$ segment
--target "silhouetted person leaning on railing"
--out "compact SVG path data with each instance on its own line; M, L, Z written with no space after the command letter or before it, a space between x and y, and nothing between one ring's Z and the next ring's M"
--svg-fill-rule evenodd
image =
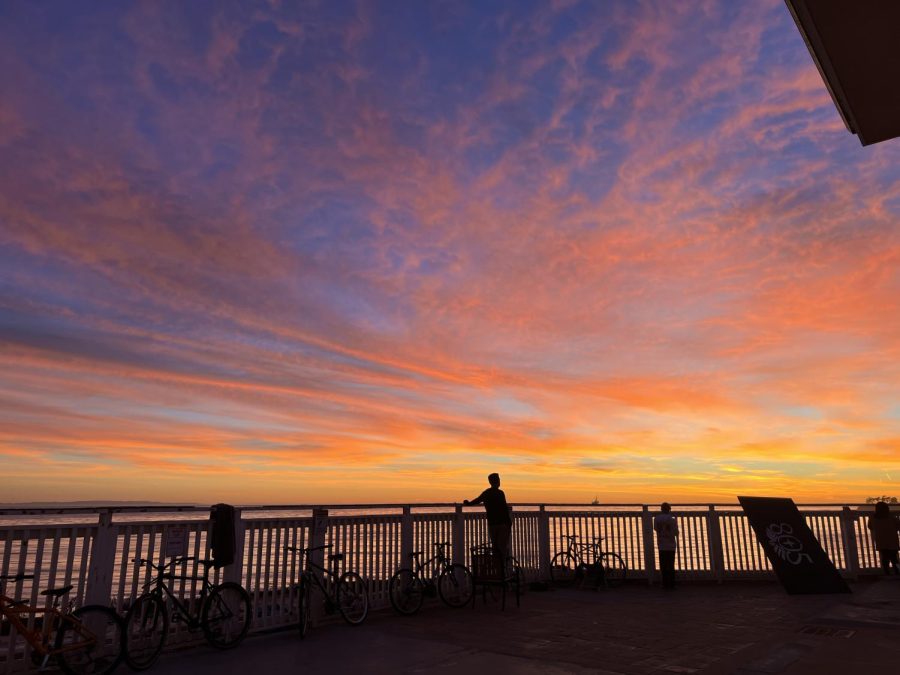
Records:
M900 574L898 562L898 550L900 550L900 538L897 537L900 530L900 519L892 515L888 504L880 500L875 506L875 513L869 518L868 527L872 533L876 549L879 553L881 565L885 574L890 574L891 566L895 575Z
M675 588L675 559L677 548L678 527L676 519L671 513L671 506L665 502L660 507L661 513L654 518L654 528L657 534L657 539L659 555L659 565L662 578L662 589L671 590Z
M470 501L465 499L463 505L471 505L484 504L487 517L489 534L498 564L498 569L502 570L508 553L511 530L511 519L504 492L499 489L500 483L499 473L492 473L487 477L491 487L485 490L476 498Z

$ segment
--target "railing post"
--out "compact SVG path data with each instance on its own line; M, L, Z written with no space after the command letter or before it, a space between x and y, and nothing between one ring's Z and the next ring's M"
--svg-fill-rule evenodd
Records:
M400 553L400 567L403 568L411 567L411 554L413 550L414 542L414 520L412 515L410 506L404 506L401 520Z
M707 520L707 540L709 544L709 550L710 562L713 574L718 583L723 583L725 574L724 554L719 517L714 505L709 505Z
M310 548L323 547L326 543L326 538L328 527L328 510L323 508L313 508L312 513L312 522L310 534ZM324 597L320 594L316 593L312 593L310 598L319 598L318 602L313 600L311 604L311 615L314 622L324 615ZM310 552L310 558L311 562L321 567L325 567L325 552L323 548L319 548Z
M312 513L312 526L310 534L310 548L314 548L310 555L311 560L315 565L324 566L325 552L323 548L326 544L326 538L328 526L328 519L329 513L328 509L322 508L313 508Z
M840 528L847 576L852 579L857 579L859 574L859 554L855 531L855 517L849 506L844 506L840 515Z
M105 606L111 606L112 579L115 563L117 536L117 529L112 523L112 509L100 511L96 533L91 546L87 583L84 604L99 604Z
M465 522L462 505L457 504L455 507L455 514L452 529L452 557L453 561L465 564L466 560L465 549Z
M538 519L538 536L539 570L540 574L539 579L543 580L549 578L551 555L549 516L544 505L541 504Z
M653 530L653 522L647 505L643 505L641 514L644 554L644 563L647 574L648 584L652 585L654 581L656 564Z
M234 508L234 560L232 564L224 568L223 575L223 581L229 582L233 582L243 585L244 575L245 524L242 517L242 512L240 508ZM283 554L278 551L278 555Z

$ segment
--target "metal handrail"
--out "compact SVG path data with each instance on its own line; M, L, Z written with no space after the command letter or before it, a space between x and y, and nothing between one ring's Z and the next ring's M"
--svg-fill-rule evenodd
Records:
M12 506L0 508L0 516L9 515L36 515L118 513L177 513L208 512L209 505L154 505L97 506L21 507ZM460 507L464 509L481 510L480 506L464 505L460 502L408 502L404 503L371 503L299 504L237 505L244 512L250 512L284 510L312 510L317 509L344 510L440 508L453 508ZM511 507L591 508L595 509L616 507L637 508L649 507L656 508L657 503L623 503L614 502L596 503L534 502L510 502ZM872 504L840 502L842 503L797 503L798 508L873 508ZM674 511L680 508L701 508L710 507L741 508L739 503L693 502L680 503L670 502Z

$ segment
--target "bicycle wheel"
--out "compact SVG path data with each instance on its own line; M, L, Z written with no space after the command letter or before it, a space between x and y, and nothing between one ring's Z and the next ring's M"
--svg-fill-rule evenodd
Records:
M127 612L125 618L125 660L127 665L134 670L145 670L154 664L162 650L167 637L169 626L169 618L164 604L158 595L143 595L137 599Z
M298 590L299 594L298 603L299 619L298 626L301 639L306 636L310 622L310 616L311 608L310 599L311 585L304 579L301 580Z
M576 558L566 551L564 551L556 554L552 560L550 566L550 580L556 586L569 586L573 584L578 574L579 564Z
M304 638L309 630L309 618L310 606L309 601L310 585L305 577L301 577L300 582L296 587L294 591L297 595L297 627L300 631L300 637Z
M461 607L467 604L472 598L474 591L474 584L471 572L464 564L455 563L442 570L438 578L438 592L441 599L445 604L451 607Z
M422 581L409 569L401 569L392 576L389 583L389 596L392 607L400 614L409 615L415 614L422 606L424 599L424 587Z
M87 605L68 615L64 616L57 634L55 649L58 663L62 671L70 675L81 675L85 674L100 675L112 672L119 664L124 656L124 628L122 620L112 609L98 605Z
M621 585L625 581L627 570L626 564L618 554L609 552L605 552L600 555L600 561L603 568L605 584L609 587L616 587Z
M348 571L341 576L338 582L336 593L337 605L340 613L346 622L352 625L360 625L365 619L368 612L368 596L365 580L356 572Z
M250 597L239 584L232 582L225 582L214 587L202 605L200 619L205 638L213 646L220 649L233 648L241 642L248 632L252 617Z

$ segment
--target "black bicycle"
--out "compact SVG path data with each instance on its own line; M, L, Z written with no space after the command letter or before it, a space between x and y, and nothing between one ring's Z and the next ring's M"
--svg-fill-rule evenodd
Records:
M361 575L354 571L347 571L338 577L338 563L344 559L344 553L328 554L328 559L332 564L330 570L313 562L310 555L312 551L331 549L332 544L308 548L285 546L285 550L301 556L300 564L303 569L299 584L295 587L298 594L299 631L302 638L307 633L310 621L312 587L318 587L325 599L325 608L327 613L333 613L336 609L349 625L360 625L368 615L368 595L366 582Z
M454 607L461 607L467 604L472 597L474 586L471 571L464 564L452 563L446 552L450 542L434 543L436 554L427 561L422 562L423 551L411 552L412 568L402 568L393 575L389 583L389 595L392 606L399 613L409 615L416 613L421 607L426 595L432 596L436 593L447 606Z
M170 623L168 604L172 606L172 621L183 621L191 631L202 629L205 639L213 646L220 649L233 648L241 642L248 632L252 616L250 596L239 584L229 581L214 586L207 577L214 561L189 557L177 557L159 566L146 559L136 559L131 562L148 567L158 574L144 585L145 592L134 601L125 616L126 645L125 660L130 667L137 670L149 668L157 659L166 641ZM199 614L193 614L189 606L191 601L186 604L173 594L166 581L202 581L199 602ZM203 576L175 574L174 566L194 560L203 568Z
M563 535L563 539L568 542L566 548L555 555L550 564L550 577L553 584L563 586L581 582L591 575L596 575L598 586L602 583L609 587L619 586L624 582L627 572L627 567L624 561L618 554L602 550L600 542L605 538L599 536L590 543L579 542L576 535Z

